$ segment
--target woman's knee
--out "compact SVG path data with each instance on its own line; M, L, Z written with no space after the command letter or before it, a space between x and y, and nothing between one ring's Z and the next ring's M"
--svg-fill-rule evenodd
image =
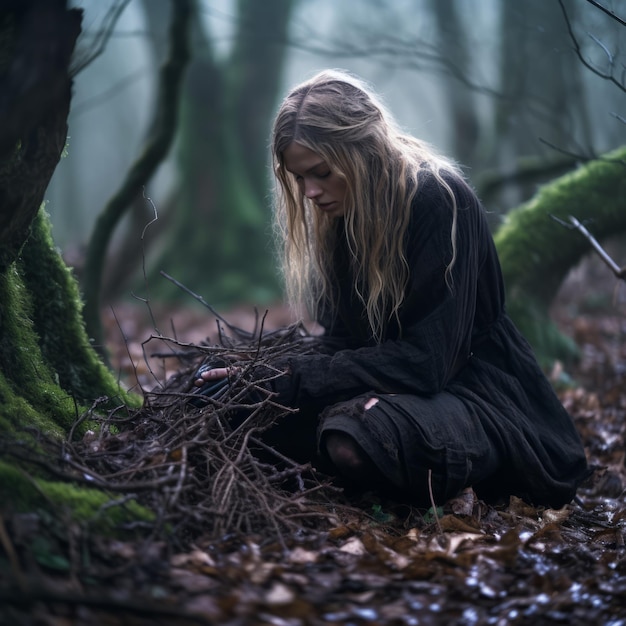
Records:
M325 434L324 442L325 450L333 465L342 472L353 473L357 473L365 467L367 458L365 453L352 437L340 431L330 431Z

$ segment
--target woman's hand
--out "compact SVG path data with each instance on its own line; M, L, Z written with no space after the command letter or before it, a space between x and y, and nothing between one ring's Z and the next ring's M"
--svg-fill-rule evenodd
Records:
M221 380L225 378L230 378L239 372L240 368L230 366L232 367L220 367L208 369L199 372L199 377L194 382L195 387L202 387L205 383L215 381Z
M189 401L192 405L200 407L207 403L207 398L217 399L221 397L229 388L232 376L240 372L241 368L237 367L223 365L218 367L212 367L207 363L200 368L195 374L191 390L191 397Z

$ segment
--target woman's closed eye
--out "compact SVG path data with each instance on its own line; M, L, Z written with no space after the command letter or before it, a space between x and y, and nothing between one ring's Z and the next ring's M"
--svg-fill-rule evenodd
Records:
M315 172L309 175L311 176L311 177L319 179L323 179L329 177L331 173L331 170L325 170L327 171L319 172ZM296 182L300 182L305 179L304 178L303 176L294 174L294 175Z

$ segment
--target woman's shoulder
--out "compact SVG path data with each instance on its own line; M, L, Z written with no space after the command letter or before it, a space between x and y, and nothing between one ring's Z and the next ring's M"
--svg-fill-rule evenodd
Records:
M417 177L417 195L441 195L443 192L447 197L450 191L458 198L477 198L474 191L460 170L453 167L445 168L441 168L436 172L430 167L424 167L419 170Z
M419 172L417 179L417 187L413 202L412 211L413 215L420 215L424 217L426 213L430 213L433 219L448 219L455 211L471 215L475 218L483 214L483 207L475 191L460 171L453 168L447 169L441 169L436 173L431 169L425 168Z
M410 228L425 227L438 225L445 230L452 227L455 214L459 220L459 223L469 221L477 223L484 218L482 205L473 189L461 173L454 169L442 169L436 174L431 169L424 169L419 171L416 193L413 200L411 210Z

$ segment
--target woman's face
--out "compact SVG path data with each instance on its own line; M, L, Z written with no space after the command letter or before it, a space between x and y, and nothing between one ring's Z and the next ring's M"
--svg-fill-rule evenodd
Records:
M333 171L327 164L321 156L309 149L295 142L291 142L283 152L284 166L295 178L301 193L313 202L320 211L332 217L337 217L343 215L345 211L346 181Z

